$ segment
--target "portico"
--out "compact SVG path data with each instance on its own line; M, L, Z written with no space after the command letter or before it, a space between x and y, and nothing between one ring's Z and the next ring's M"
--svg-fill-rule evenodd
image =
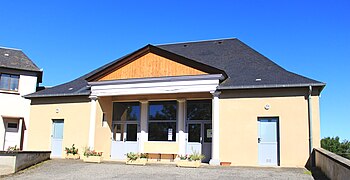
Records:
M219 135L218 122L218 93L216 88L223 76L219 74L205 75L174 77L148 78L138 79L89 82L91 89L91 103L89 138L89 146L94 148L95 136L94 137L95 129L93 125L96 121L96 106L101 100L102 104L107 104L113 108L101 106L102 112L112 114L112 121L109 125L111 130L111 159L122 160L126 158L125 154L129 152L141 153L168 154L184 155L191 154L195 151L206 155L205 161L215 165L219 165L219 140L214 137ZM217 130L212 129L212 125L217 126ZM108 112L104 109L109 109L113 112Z

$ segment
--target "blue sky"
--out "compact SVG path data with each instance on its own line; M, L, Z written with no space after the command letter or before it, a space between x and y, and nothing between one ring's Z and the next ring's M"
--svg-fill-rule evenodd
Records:
M321 137L339 135L341 139L350 139L350 93L346 90L350 89L350 5L349 1L282 1L267 1L263 0L249 1L178 1L115 1L111 0L99 1L15 1L1 2L0 15L0 46L13 47L22 49L39 67L44 69L43 85L51 86L66 82L78 77L108 62L133 51L147 44L157 44L234 37L238 38L286 69L311 78L328 83L321 96Z

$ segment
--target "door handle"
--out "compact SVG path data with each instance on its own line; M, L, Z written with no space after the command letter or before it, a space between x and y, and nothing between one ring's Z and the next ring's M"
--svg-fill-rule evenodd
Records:
M204 138L200 137L200 143L204 142L203 141L202 139Z
M260 143L261 142L261 138L258 138L258 143Z

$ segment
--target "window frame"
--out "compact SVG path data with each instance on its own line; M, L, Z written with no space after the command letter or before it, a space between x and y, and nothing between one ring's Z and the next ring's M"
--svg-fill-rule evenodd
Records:
M200 99L187 99L185 105L184 109L185 113L185 132L188 133L189 133L189 124L199 124L201 129L200 135L202 138L202 139L201 143L212 143L212 138L211 141L208 141L206 137L205 138L206 132L203 130L205 130L205 126L206 124L210 124L212 127L212 99L206 99L208 98L202 99L202 98ZM211 110L211 119L189 119L188 116L188 103L192 101L200 101L204 102L206 101L210 102Z
M5 89L0 87L0 90L3 91L15 92L19 92L20 79L20 75L16 74L2 73L0 73L0 84L2 80L2 75L8 75L9 77L9 79L7 83L8 87L8 89ZM13 81L14 77L19 77L15 79L18 81L17 82L17 87L16 89L18 90L11 90L11 82Z
M178 112L179 108L177 100L157 100L155 101L150 101L148 102L147 113L147 126L148 134L147 141L150 142L178 142L177 131L178 133L178 120L179 120L178 116ZM176 109L175 116L175 120L151 120L150 117L150 108L153 102L154 103L158 103L161 102L175 102ZM149 140L150 134L150 123L175 123L175 128L173 131L174 134L175 132L175 139L171 140L172 141L166 140Z
M199 122L203 121L204 122L208 121L208 122L210 121L211 122L213 117L212 116L212 99L190 99L186 100L186 101L184 109L185 107L185 121L188 122ZM201 101L203 102L208 101L210 104L210 112L211 112L210 114L211 118L209 119L189 119L188 116L188 106L189 102L193 102L196 101Z
M136 141L128 141L127 138L127 125L130 124L136 124L137 126L137 133L139 132L140 128L142 110L141 107L141 103L138 101L120 101L122 102L117 101L113 101L112 104L112 123L111 125L112 141L121 142L137 142L138 140L137 138ZM138 104L138 105L140 109L138 119L134 120L127 120L123 121L121 120L117 120L114 116L114 103L119 103L124 104L122 103L129 104L133 103ZM117 126L120 125L122 131L124 129L124 130L122 133L121 131L123 140L116 140L115 135L117 133L118 129ZM123 125L124 127L123 129L122 127Z

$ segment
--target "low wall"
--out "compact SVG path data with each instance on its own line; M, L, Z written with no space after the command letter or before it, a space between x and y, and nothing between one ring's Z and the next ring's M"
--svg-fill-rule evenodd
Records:
M14 173L18 171L43 161L50 159L50 157L51 151L24 151L12 152L0 151L0 175L4 175Z
M315 154L315 166L319 168L327 177L333 180L342 180L349 179L350 175L350 160L347 159L328 151L321 148L316 148L314 152Z

